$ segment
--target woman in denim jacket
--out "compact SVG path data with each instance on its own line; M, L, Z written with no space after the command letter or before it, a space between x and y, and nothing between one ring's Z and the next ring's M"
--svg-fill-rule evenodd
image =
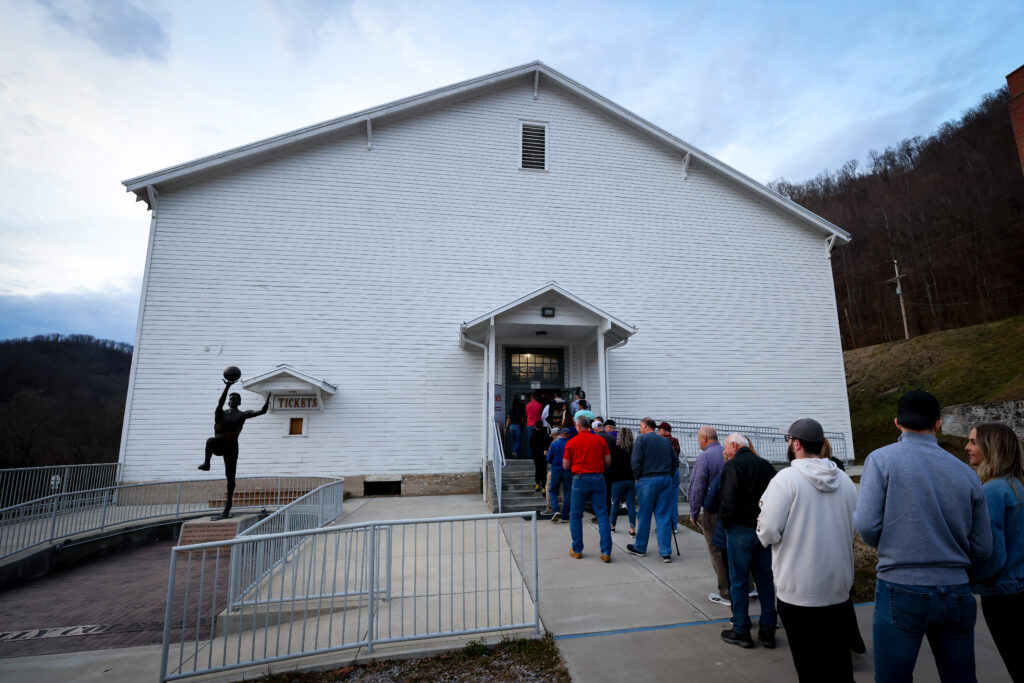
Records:
M976 467L981 480L991 520L993 540L993 555L975 571L976 580L971 589L980 595L984 617L1006 667L1014 682L1024 682L1024 649L1020 647L1018 620L1024 605L1024 451L1014 431L1003 423L980 423L970 431L967 449L970 464Z

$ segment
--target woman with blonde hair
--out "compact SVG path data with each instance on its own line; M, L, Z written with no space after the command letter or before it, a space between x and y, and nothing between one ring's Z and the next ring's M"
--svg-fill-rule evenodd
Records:
M982 482L992 526L993 553L977 573L972 589L981 596L982 613L1013 682L1024 682L1024 651L1019 644L1020 627L1016 624L1024 605L1024 450L1019 439L1011 428L1000 422L979 423L971 430L966 448L970 464L975 467Z

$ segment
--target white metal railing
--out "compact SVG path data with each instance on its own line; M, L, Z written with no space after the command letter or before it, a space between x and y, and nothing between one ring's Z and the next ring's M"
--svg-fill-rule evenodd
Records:
M489 455L493 472L498 512L502 513L502 473L503 469L507 463L497 421L492 421L492 428L488 442Z
M721 440L734 431L740 433L751 439L758 454L771 462L787 463L787 445L784 434L776 427L757 426L678 420L670 418L658 418L663 419L672 425L672 435L679 440L682 452L681 456L692 462L700 453L697 437L699 429L706 425L715 428ZM825 435L829 441L835 457L845 463L851 462L852 458L848 455L846 435L840 432L825 431ZM628 427L636 431L639 427L640 418L625 418L615 417L616 425Z
M339 480L321 486L282 507L261 521L239 533L236 537L243 537L309 530L325 526L339 517L343 513L344 490L344 480ZM246 548L231 554L230 582L227 597L227 609L236 609L243 606L254 604L252 596L263 578L288 559L306 538L302 536L286 536L259 546L259 553L248 553Z
M225 485L224 479L204 479L122 485L51 495L0 510L0 559L36 546L89 532L100 531L123 524L158 518L178 519L185 516L216 512L224 507ZM328 477L251 477L237 479L238 484L234 496L234 509L275 507L288 503L320 485L337 479Z
M529 628L539 634L537 520L535 512L369 522L295 532L239 537L230 540L173 548L171 560L160 669L161 682L365 646L371 651L380 644ZM251 557L270 552L266 547L292 537L301 539L288 559L261 579L250 604L228 611L226 599L232 555L243 554Z
M120 467L119 463L101 463L99 464L61 465L4 469L0 470L0 509L57 494L113 486L117 484Z

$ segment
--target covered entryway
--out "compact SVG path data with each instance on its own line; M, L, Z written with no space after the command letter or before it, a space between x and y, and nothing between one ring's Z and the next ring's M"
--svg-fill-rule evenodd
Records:
M624 345L638 329L550 281L539 289L462 324L460 340L463 347L481 349L484 357L482 380L485 399L482 409L485 444L501 449L500 433L515 396L534 390L552 391L557 388L567 392L566 399L571 401L573 389L582 388L595 412L604 416L609 416L609 393L607 363L608 352Z

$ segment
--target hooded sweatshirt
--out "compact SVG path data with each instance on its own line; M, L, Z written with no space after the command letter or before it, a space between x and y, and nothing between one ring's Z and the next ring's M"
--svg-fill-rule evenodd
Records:
M756 532L762 544L772 548L772 566L778 599L790 604L805 607L822 607L842 603L848 599L853 581L853 517L857 500L856 488L848 476L829 460L818 458L803 458L792 461L792 466L780 472L772 479L761 498L761 509Z

